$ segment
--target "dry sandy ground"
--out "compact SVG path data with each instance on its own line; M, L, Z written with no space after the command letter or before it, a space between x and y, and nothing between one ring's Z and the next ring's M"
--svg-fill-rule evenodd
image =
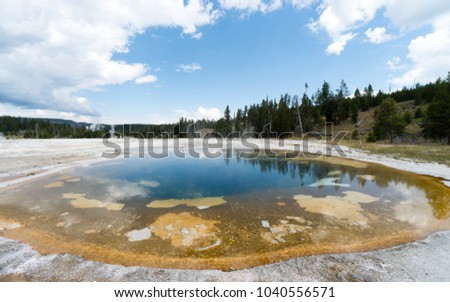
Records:
M305 257L250 269L232 272L161 269L154 269L139 267L128 267L92 262L73 255L54 255L42 256L26 244L0 237L0 281L16 280L31 281L450 281L450 232L443 232L429 236L424 240L384 250L362 253ZM104 151L110 153L111 149L104 146L100 140L0 140L0 192L10 186L67 169L103 160L101 156ZM450 167L432 163L423 163L417 164L412 161L387 158L380 156L372 156L344 147L343 149L350 158L383 164L387 166L417 173L441 177L446 184L450 185ZM285 150L292 150L298 142L286 141L282 147L278 142L271 142L272 149ZM317 150L326 151L326 145L319 143L311 144L309 152ZM131 141L132 153L137 154L137 141ZM264 142L254 140L253 143L261 147L267 147ZM187 141L182 141L180 145L187 147ZM234 142L234 146L242 147L239 142ZM116 140L123 145L123 141ZM198 140L195 145L200 145Z

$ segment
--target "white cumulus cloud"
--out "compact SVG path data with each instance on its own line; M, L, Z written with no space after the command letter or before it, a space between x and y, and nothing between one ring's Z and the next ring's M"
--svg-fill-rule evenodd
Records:
M269 13L281 9L285 5L289 5L295 8L299 9L303 9L309 7L320 0L219 0L219 4L222 9L229 10L235 10L242 11L247 14L259 11L263 13Z
M98 117L90 115L81 115L73 112L61 111L37 109L20 108L16 106L6 103L0 105L0 116L5 115L14 116L37 117L54 118L67 119L76 121L89 123L98 122Z
M209 108L199 107L197 110L196 115L197 119L202 119L217 120L221 118L222 116L222 112L217 108Z
M285 1L293 6L298 9L308 8L309 7L316 2L318 2L318 0L285 0Z
M264 3L262 0L219 0L219 2L220 6L224 9L230 10L232 9L241 10L245 10L254 11L259 10Z
M431 26L431 31L427 34L416 37L409 44L407 58L409 62L397 58L388 61L388 67L393 71L404 73L393 77L390 81L399 88L420 82L425 83L446 75L450 68L450 6L447 0L434 0L430 2L419 0L323 0L318 7L319 17L308 24L309 28L315 32L325 31L332 40L326 51L329 54L341 54L349 40L355 37L355 32L366 26L374 19L378 12L384 11L384 16L402 33L427 26ZM368 28L364 33L371 43L382 43L387 42L395 38L393 34L388 34L385 27Z
M195 121L204 119L209 120L216 120L220 119L223 115L223 114L220 109L213 107L209 108L200 106L197 109L194 113L181 109L177 110L177 115L178 113L179 117L183 117L189 119L195 120Z
M280 9L283 5L283 0L266 0L268 1L260 0L219 0L219 3L222 8L226 10L238 10L243 11L249 13L259 11L263 13L268 13Z
M377 27L375 28L369 28L365 33L366 36L371 43L377 44L384 43L390 41L394 38L394 36L387 33L387 31L385 27Z
M392 71L395 71L401 68L402 68L401 61L402 60L398 57L391 58L393 59L388 60L387 65Z
M158 78L156 76L152 75L147 75L145 76L139 77L135 79L135 82L138 84L154 83L157 82Z
M426 35L420 36L411 41L408 48L409 52L407 57L412 61L412 65L408 69L403 75L393 78L391 82L398 87L408 86L418 82L425 83L433 81L437 79L437 77L445 77L450 70L450 18L445 19L436 23L432 32Z
M344 49L347 43L355 37L358 35L353 33L347 33L349 34L341 35L335 40L327 47L326 52L328 54L332 54L339 55Z
M144 75L151 69L146 64L125 62L113 58L114 54L128 52L131 37L143 32L150 27L180 27L183 33L198 38L202 37L197 28L204 25L213 24L220 15L209 1L197 0L185 1L181 0L165 1L156 0L140 1L112 0L106 3L99 1L79 1L61 0L56 2L48 0L35 1L15 0L4 0L0 12L0 78L0 102L13 104L22 108L48 109L86 115L97 115L89 100L82 102L76 100L84 90L98 90L107 85L119 85L127 81L151 80Z
M396 69L403 73L394 77L389 81L399 88L405 86L409 86L415 83L425 83L436 80L439 77L445 77L450 69L450 6L447 0L419 1L421 0L393 0L388 2L385 14L394 24L403 31L409 31L427 26L431 28L427 34L423 34L411 40L408 47L408 54L402 65Z
M433 23L435 20L448 13L450 9L449 0L433 0L429 1L417 0L391 0L386 2L386 9L385 16L389 18L397 27L404 29L416 28Z
M327 47L327 53L339 55L343 50L348 41L357 36L352 31L364 25L373 20L379 8L380 8L385 4L386 0L325 0L319 7L320 15L318 19L309 23L309 28L315 32L324 31L329 35L333 42Z

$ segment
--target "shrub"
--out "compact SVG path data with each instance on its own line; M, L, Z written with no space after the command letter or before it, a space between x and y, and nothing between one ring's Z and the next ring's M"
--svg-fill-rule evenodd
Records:
M418 107L415 112L414 117L416 119L422 118L423 117L423 113L422 108Z
M409 125L412 121L412 116L410 112L408 111L404 113L403 117L406 124L407 125Z
M377 140L377 139L376 135L372 132L371 131L368 135L367 140L367 142L376 142Z

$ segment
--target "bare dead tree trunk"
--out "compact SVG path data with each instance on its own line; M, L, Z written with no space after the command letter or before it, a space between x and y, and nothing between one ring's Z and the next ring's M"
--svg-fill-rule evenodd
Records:
M296 96L294 96L294 102L296 107L297 115L298 117L300 130L301 134L301 138L303 139L304 133L303 134L303 129L301 115L299 105L298 97Z

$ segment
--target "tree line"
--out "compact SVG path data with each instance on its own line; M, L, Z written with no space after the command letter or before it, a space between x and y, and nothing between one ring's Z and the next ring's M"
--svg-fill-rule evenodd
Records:
M230 119L229 107L225 108L224 117L218 121L215 129L223 135L228 135L232 128L234 132L242 133L251 131L261 133L264 138L270 135L282 136L286 133L295 133L302 136L306 133L313 131L325 121L337 125L350 118L356 123L358 122L358 113L360 110L365 111L372 107L378 106L387 95L380 91L375 95L372 86L369 84L361 93L359 89L356 89L354 96L350 97L350 93L346 83L342 79L339 89L333 91L329 83L325 81L322 86L316 93L310 96L307 94L308 84L305 84L305 91L301 98L296 95L292 96L288 94L281 95L279 99L271 99L267 98L258 103L246 106L242 109L238 109L234 117Z
M40 138L46 139L51 138L101 138L105 132L109 131L110 127L105 125L94 127L90 127L90 124L72 122L74 121L31 118L27 118L7 116L0 116L0 132L7 137Z
M276 99L265 98L260 102L240 108L233 114L228 105L225 109L223 117L216 121L203 119L196 121L182 117L177 123L160 125L142 124L128 124L115 127L115 131L121 135L139 137L147 137L149 133L154 137L186 137L198 131L225 136L247 133L258 133L262 137L285 137L293 133L298 137L302 137L307 133L320 130L327 122L337 125L349 119L356 126L352 137L359 137L360 113L375 107L375 122L367 136L368 141L388 139L393 143L394 137L402 135L406 126L414 119L420 119L421 136L439 141L446 140L450 145L450 71L446 79L439 78L434 82L423 85L417 84L410 88L405 88L391 93L375 92L370 84L362 90L356 89L352 96L345 81L341 81L338 89L333 90L328 82L324 81L323 85L314 93L308 94L308 83L302 96L285 94ZM26 138L100 138L111 131L110 125L98 125L94 127L89 124L68 121L0 116L0 131L6 136L20 136ZM396 103L413 100L416 109L413 115L409 112L401 113Z
M231 118L229 106L225 109L223 118L217 121L214 129L219 133L226 136L233 132L240 134L247 132L253 132L260 133L262 137L276 136L281 137L288 133L294 133L301 138L307 132L318 131L324 126L325 122L337 125L349 119L355 126L357 132L360 121L360 113L375 107L375 122L367 138L368 142L389 139L392 144L394 137L402 135L407 125L414 119L420 119L421 131L421 136L439 141L446 140L450 145L450 72L445 80L439 78L434 82L423 85L417 84L412 87L390 93L386 93L381 91L375 92L370 84L361 91L357 88L352 96L346 84L342 79L339 89L333 90L327 81L311 96L307 95L308 84L305 84L305 93L300 97L287 94L281 95L279 99L273 99L265 98L259 103L237 109L236 114ZM416 109L413 115L409 112L401 113L396 103L413 101L413 105ZM358 136L355 132L352 136Z

